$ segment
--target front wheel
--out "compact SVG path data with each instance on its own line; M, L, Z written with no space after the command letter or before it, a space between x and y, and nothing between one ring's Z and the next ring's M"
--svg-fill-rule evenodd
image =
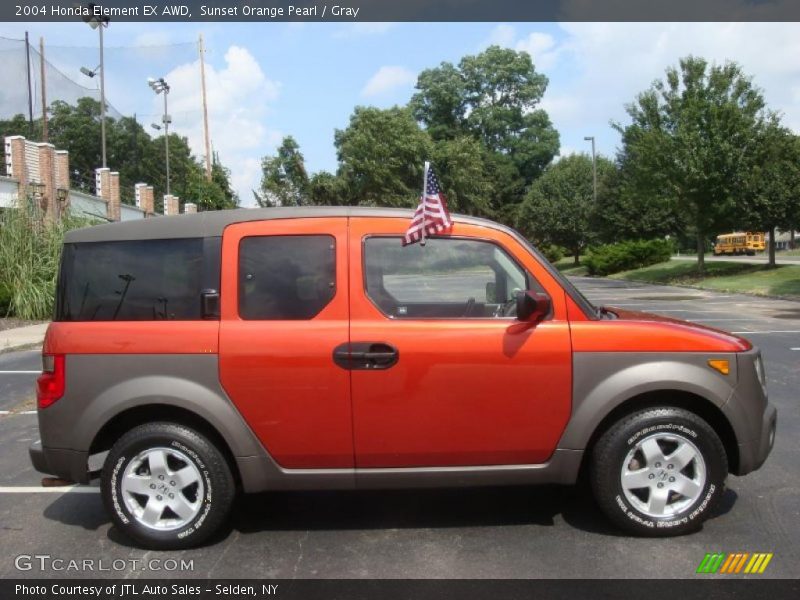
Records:
M645 536L674 536L697 530L721 498L728 470L726 453L718 435L703 419L683 409L664 407L639 411L620 420L601 436L593 450L591 470L592 487L599 505L611 520L627 531Z
M204 541L224 524L234 498L235 486L231 471L224 456L212 442L199 432L175 423L157 422L138 426L123 435L113 446L105 462L101 480L102 496L116 526L143 547L160 550L179 549L196 546Z

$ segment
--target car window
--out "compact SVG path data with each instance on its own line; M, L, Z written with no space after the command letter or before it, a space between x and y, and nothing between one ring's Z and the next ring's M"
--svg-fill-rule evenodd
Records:
M335 240L331 235L308 236L257 236L242 238L239 249L239 315L247 320L300 320L314 318L335 296Z
M510 316L505 309L515 300L515 291L530 289L531 278L502 248L488 241L448 238L430 238L424 246L417 244L402 246L399 237L372 237L367 239L364 246L365 288L366 294L383 313L393 318L486 318Z
M205 248L205 241L201 238L102 242L64 244L57 296L55 320L60 321L95 321L190 320L201 319L201 293L204 288L218 288L219 276L219 258L217 253L216 265Z

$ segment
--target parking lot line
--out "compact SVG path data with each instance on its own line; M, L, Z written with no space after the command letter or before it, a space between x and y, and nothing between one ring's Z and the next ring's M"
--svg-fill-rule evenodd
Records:
M0 494L5 493L99 493L100 489L96 487L76 486L62 486L48 487L26 486L0 486Z
M770 331L734 331L730 333L739 335L740 334L770 334L793 333L800 333L800 330L774 330Z
M5 374L40 374L42 370L10 370L6 371L0 371L0 375Z

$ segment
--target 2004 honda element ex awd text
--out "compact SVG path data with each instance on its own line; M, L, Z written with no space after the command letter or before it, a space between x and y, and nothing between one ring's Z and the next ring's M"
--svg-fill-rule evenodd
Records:
M220 211L90 227L66 234L54 318L43 345L43 373L38 381L38 415L41 438L29 451L37 471L82 484L100 475L103 499L115 525L142 546L163 549L196 546L224 525L236 493L304 489L400 488L548 483L573 484L586 472L599 505L615 524L636 535L677 535L697 529L720 499L728 473L743 475L762 466L775 440L776 409L768 402L760 351L744 339L713 329L648 314L593 306L518 233L488 220L455 216L451 231L407 247L400 242L413 213L404 210L317 207Z

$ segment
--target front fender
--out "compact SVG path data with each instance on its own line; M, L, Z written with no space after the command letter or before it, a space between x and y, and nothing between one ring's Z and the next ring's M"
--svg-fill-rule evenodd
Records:
M703 398L720 408L729 400L736 385L737 379L735 354L683 353L573 353L573 397L571 418L559 442L558 448L583 450L600 423L611 411L631 399L649 392L672 390L689 393ZM707 361L711 358L730 358L730 373L726 376L709 367Z

